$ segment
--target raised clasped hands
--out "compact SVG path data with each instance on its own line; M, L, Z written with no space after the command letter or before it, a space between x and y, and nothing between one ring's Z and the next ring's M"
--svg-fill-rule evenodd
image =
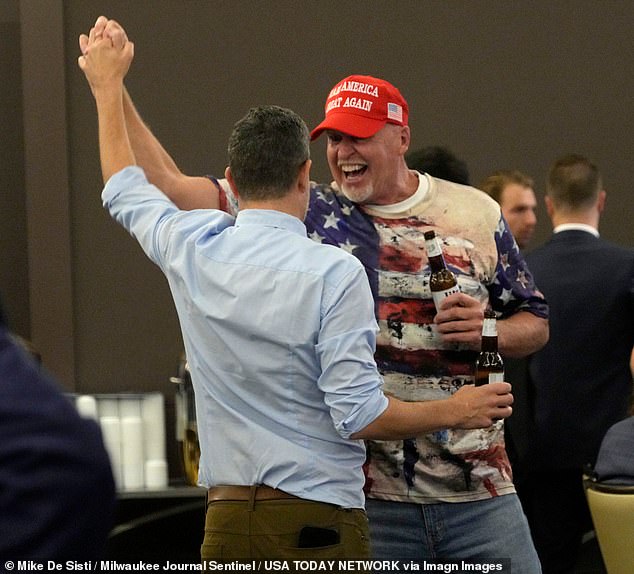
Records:
M79 38L79 43L81 54L78 59L78 65L85 75L94 94L101 88L110 86L114 83L118 84L122 83L134 56L134 44L129 41L123 28L115 20L109 20L101 15L90 30L89 35L81 34Z

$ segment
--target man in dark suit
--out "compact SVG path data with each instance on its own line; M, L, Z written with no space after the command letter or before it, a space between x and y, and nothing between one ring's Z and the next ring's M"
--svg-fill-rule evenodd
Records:
M114 483L109 461L97 423L80 417L74 406L63 394L58 386L26 349L0 322L0 565L25 560L45 561L92 560L101 558L113 520L115 500Z
M526 260L551 309L549 342L529 359L529 387L533 419L529 451L520 465L526 473L523 489L520 494L545 574L572 572L584 532L593 529L582 487L582 472L585 464L594 464L601 440L611 425L626 417L633 382L629 362L634 342L634 250L618 246L599 238L598 228L606 197L598 168L584 156L570 155L556 161L549 173L545 203L555 231L552 238L544 245L527 255Z
M631 410L631 416L614 424L608 431L603 439L594 468L594 472L596 480L605 484L634 486L634 406Z

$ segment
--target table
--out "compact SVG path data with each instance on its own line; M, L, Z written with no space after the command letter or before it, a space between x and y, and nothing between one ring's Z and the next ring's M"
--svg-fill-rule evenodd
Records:
M115 523L108 540L106 555L108 559L124 562L143 560L152 562L167 561L185 563L197 563L200 559L200 546L202 542L204 531L206 489L199 487L179 485L174 485L165 489L157 490L120 491L117 496L118 500Z

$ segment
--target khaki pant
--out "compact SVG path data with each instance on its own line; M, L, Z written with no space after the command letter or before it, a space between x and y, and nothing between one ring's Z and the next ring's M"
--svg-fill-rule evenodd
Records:
M360 509L341 509L335 505L298 499L259 501L216 501L208 504L205 525L205 534L201 552L202 562L253 559L287 560L291 569L295 560L365 560L370 558L369 527L365 511Z

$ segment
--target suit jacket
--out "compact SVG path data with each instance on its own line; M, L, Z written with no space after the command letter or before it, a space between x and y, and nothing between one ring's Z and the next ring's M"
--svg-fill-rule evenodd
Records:
M628 401L632 391L632 377L629 366L629 359L634 343L634 250L618 246L580 230L569 230L554 234L546 244L527 255L526 259L539 289L543 292L550 306L550 338L546 346L529 359L529 396L532 402L534 436L530 437L529 464L531 468L574 468L594 463L601 440L610 426L627 415Z
M608 431L602 442L594 469L597 480L610 484L634 485L634 416L630 416L612 426Z
M0 324L0 563L29 559L44 562L48 560L94 560L101 557L114 516L115 492L110 464L97 423L80 417L74 406L64 395L56 384L9 334Z
M506 450L513 468L513 476L516 486L519 479L521 461L525 458L530 446L532 418L531 405L528 386L528 360L524 358L513 358L503 357L504 363L504 380L511 384L514 399L512 416L504 422Z

